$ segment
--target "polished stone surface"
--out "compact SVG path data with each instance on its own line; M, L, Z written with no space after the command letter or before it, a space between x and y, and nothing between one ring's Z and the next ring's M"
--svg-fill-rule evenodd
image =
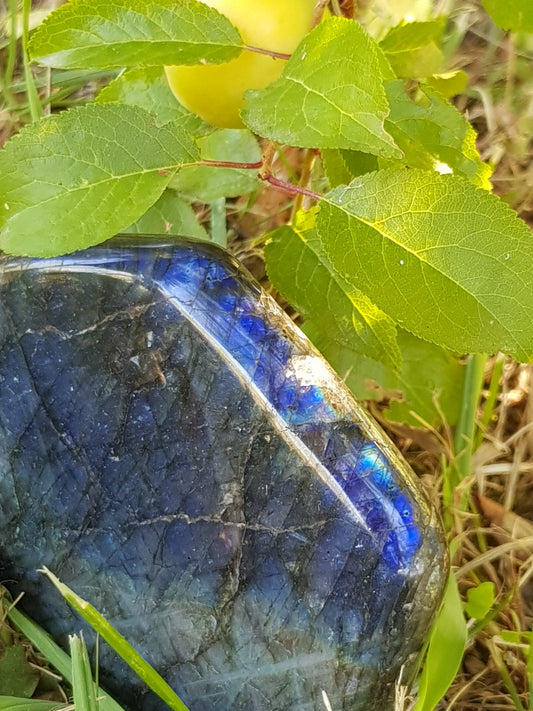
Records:
M0 576L15 594L25 589L23 606L61 641L82 626L36 569L45 565L103 612L181 695L192 711L317 711L364 710L392 708L395 680L405 664L404 678L411 676L441 596L447 568L439 524L406 464L299 331L268 296L222 251L210 245L181 241L169 246L137 238L55 260L0 259ZM100 662L100 681L130 709L152 710L164 706L104 647Z

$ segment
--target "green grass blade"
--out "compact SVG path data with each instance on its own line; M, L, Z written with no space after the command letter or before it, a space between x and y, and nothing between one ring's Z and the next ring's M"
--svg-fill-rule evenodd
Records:
M31 69L27 49L29 34L29 23L31 8L31 0L23 0L23 27L22 44L23 50L24 72L26 87L26 91L29 103L32 120L34 122L42 118L43 112L35 82Z
M475 439L474 450L480 446L494 414L497 403L498 396L500 388L500 383L503 373L505 359L503 354L498 354L495 359L490 383L487 398L486 398Z
M471 469L476 421L476 415L481 393L485 365L488 357L483 354L472 354L466 367L463 395L459 420L456 430L454 445L456 460L456 480L453 485L459 484L466 477L471 475Z
M96 699L95 686L93 679L88 655L85 643L81 634L79 635L71 635L69 638L69 644L72 663L72 676L73 700L76 711L98 711L98 704Z
M55 702L42 700L21 698L8 696L0 696L0 711L57 711L69 708L66 704Z
M14 109L16 104L11 86L12 82L16 63L17 45L16 25L17 23L17 4L16 0L8 0L9 22L9 38L7 48L7 57L5 61L5 66L2 84L2 90L9 106L10 110Z
M172 689L163 679L121 635L110 624L92 605L80 597L64 584L52 573L46 568L40 570L49 578L64 598L95 630L153 691L175 711L188 711L186 706Z
M222 197L211 202L211 238L214 243L226 248L227 246L226 206L226 199Z
M24 635L29 639L33 646L39 650L49 662L68 682L72 683L72 664L70 656L61 649L50 637L45 631L15 607L12 607L8 612L8 618L20 631ZM99 706L99 711L123 711L122 707L102 689L98 688L98 696L100 697ZM23 707L15 711L26 711ZM0 711L6 711L1 705ZM35 707L35 711L40 711L39 707ZM42 711L48 711L43 707Z

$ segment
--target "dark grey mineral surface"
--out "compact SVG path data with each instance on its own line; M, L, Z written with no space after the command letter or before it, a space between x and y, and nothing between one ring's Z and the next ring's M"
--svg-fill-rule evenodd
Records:
M394 685L403 666L403 680L410 680L439 603L446 574L444 546L438 522L406 464L296 327L226 254L213 246L183 241L167 246L148 240L111 244L56 260L0 259L0 578L15 595L24 590L22 606L62 643L84 625L37 570L45 565L104 614L166 679L193 711L386 711L393 707ZM148 711L165 707L105 645L100 654L100 683L130 710Z

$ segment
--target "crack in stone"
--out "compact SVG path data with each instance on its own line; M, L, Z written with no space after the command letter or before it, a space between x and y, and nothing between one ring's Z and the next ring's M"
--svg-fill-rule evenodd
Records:
M136 522L130 526L135 527L151 526L160 523L172 523L178 521L184 521L189 525L193 525L199 523L213 523L225 527L237 528L243 531L250 531L270 533L276 536L283 535L292 535L309 531L314 531L319 530L331 522L327 519L318 520L305 525L280 528L258 523L231 521L224 520L221 516L209 515L191 516L185 513L174 513L160 516ZM90 529L91 533L102 533L107 531L107 529L92 527Z
M115 321L122 316L127 316L132 320L140 317L144 315L152 308L154 308L164 303L165 299L161 299L137 306L118 310L104 317L93 324L85 328L70 332L63 331L54 326L47 325L40 329L26 329L19 339L27 335L32 335L41 336L47 334L52 334L57 336L64 341L68 341L95 331L104 326Z

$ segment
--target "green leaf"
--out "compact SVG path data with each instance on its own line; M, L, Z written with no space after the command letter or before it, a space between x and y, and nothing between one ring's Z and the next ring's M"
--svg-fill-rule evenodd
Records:
M456 70L454 71L434 74L425 79L425 84L430 87L435 91L446 98L452 97L463 92L467 86L469 78L467 73L462 70Z
M140 218L134 224L122 231L127 233L148 234L160 234L177 235L206 240L210 238L204 228L200 225L190 204L170 190L166 190L155 204Z
M0 696L0 711L54 711L67 708L66 704L51 701L30 699L21 698L9 696Z
M11 645L4 648L3 653L0 657L0 695L5 695L30 698L38 684L40 678L40 674L38 670L28 662L23 646L19 645Z
M316 231L297 224L293 227L283 226L271 233L265 248L266 267L270 279L276 288L305 318L313 321L328 340L353 347L358 353L366 353L377 360L382 360L393 369L399 368L400 354L396 340L396 330L393 321L377 308L364 294L345 283L333 270L324 252Z
M445 424L452 426L458 421L465 368L454 355L435 345L417 338L403 329L397 328L397 340L400 353L401 365L399 372L356 351L355 347L345 347L330 339L314 321L307 320L302 328L359 400L369 400L388 401L387 418L417 427L424 423L434 426Z
M396 75L403 78L412 78L425 77L442 71L444 62L443 54L439 47L440 40L445 26L445 17L425 22L415 22L403 23L391 29L380 44Z
M426 659L419 683L419 695L413 711L432 711L448 689L458 670L462 660L467 637L467 630L462 608L461 600L454 575L450 574L442 607L431 635Z
M491 167L482 162L475 145L476 134L469 122L452 104L428 87L421 86L415 101L411 101L405 92L401 80L386 84L386 90L392 111L384 124L404 153L404 162L411 167L446 173L454 173L466 178L479 188L490 189Z
M503 201L458 177L416 170L391 170L358 177L347 187L338 187L326 196L317 219L317 227L332 266L348 283L364 292L380 308L404 328L455 353L504 351L519 360L529 361L533 354L533 280L530 273L533 260L533 241L530 230Z
M322 148L350 148L387 157L401 157L401 153L384 127L384 120L389 110L375 44L358 23L342 18L331 18L323 22L304 38L286 65L281 78L262 91L247 92L248 105L242 114L245 122L254 132L278 142L294 146Z
M515 32L533 32L533 5L531 0L491 0L482 0L483 6L494 22L503 29Z
M150 0L71 0L50 14L32 36L29 49L32 59L47 66L65 69L69 68L100 69L133 66L157 66L167 64L189 64L225 62L239 55L243 47L242 39L228 19L209 6L195 0Z
M493 582L488 581L480 584L474 588L467 589L467 601L464 605L464 608L469 617L481 620L488 614L494 603L494 597L495 587Z
M344 149L326 149L321 152L321 156L324 170L330 186L332 188L342 184L348 184L353 178L363 174L376 171L378 168L378 160L376 156L358 151L351 151Z
M0 153L0 248L8 253L38 256L53 256L100 243L138 219L160 197L178 167L199 159L197 148L186 134L172 123L157 128L152 115L137 107L111 104L105 105L89 104L42 120L27 127L7 143Z
M170 89L164 71L163 67L141 67L124 72L105 87L96 98L96 102L102 104L114 102L137 106L151 113L156 117L158 125L162 125L171 121L178 123L187 132L193 135L201 135L214 130L203 122L201 118L186 110L177 100Z
M247 169L200 166L187 167L180 171L171 182L171 187L185 196L189 199L204 202L210 202L221 197L235 197L249 193L255 190L259 184L257 175L258 169ZM255 137L247 129L222 129L214 132L198 140L202 160L227 161L249 163L255 163L261 160L261 151Z
M423 21L429 19L433 13L435 5L434 0L372 0L372 2L366 3L359 3L357 6L357 13L360 20L365 26L373 26L376 32L380 33L385 28L389 28L409 18L412 20Z

